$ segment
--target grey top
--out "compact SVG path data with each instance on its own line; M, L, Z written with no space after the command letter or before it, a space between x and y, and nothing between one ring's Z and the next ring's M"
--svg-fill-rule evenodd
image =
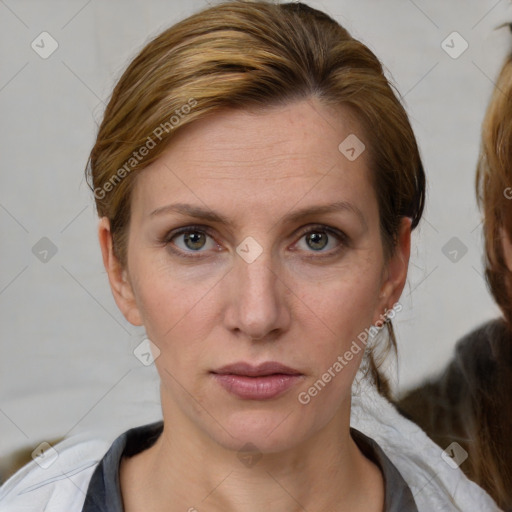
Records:
M119 479L119 467L122 456L130 457L148 448L154 444L163 430L163 420L154 423L130 429L119 436L98 464L90 480L82 512L124 512ZM376 442L356 429L351 428L351 435L363 454L375 463L381 469L385 484L385 503L384 512L418 512L411 490L399 472Z

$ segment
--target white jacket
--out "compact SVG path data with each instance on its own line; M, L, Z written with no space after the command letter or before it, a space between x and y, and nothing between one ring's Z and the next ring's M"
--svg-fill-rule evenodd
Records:
M411 489L419 512L502 512L491 497L481 488L467 478L459 467L445 455L443 459L443 450L428 437L417 425L400 415L392 404L380 395L373 386L363 381L357 393L352 395L351 425L376 441L401 474Z
M351 425L376 441L401 474L411 489L420 512L501 512L494 502L484 490L466 478L460 469L442 457L443 450L430 440L420 428L400 415L391 403L379 395L371 384L361 383L357 394L353 394ZM95 468L112 443L103 440L89 438L84 433L66 439L54 446L59 457L45 470L33 460L6 481L0 489L0 512L81 512L88 485Z

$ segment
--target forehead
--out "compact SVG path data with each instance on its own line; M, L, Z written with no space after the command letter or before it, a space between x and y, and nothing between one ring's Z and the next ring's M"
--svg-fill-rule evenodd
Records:
M158 159L138 174L132 198L135 208L145 213L174 199L194 199L209 206L214 202L225 207L234 204L260 208L269 202L289 208L300 201L304 205L305 196L311 201L327 197L333 201L350 197L363 201L370 199L370 179L364 133L352 112L345 107L329 108L311 99L259 111L237 110L224 110L185 126L176 136Z

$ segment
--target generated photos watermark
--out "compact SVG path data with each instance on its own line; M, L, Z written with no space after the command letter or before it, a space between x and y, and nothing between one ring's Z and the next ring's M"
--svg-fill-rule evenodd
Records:
M190 98L187 103L176 109L174 114L170 116L168 120L163 122L153 130L152 134L148 136L145 142L137 150L133 151L131 155L126 161L123 166L118 169L102 186L94 188L94 196L98 199L104 199L107 193L112 191L157 145L161 141L165 134L169 134L173 130L180 124L183 117L190 113L191 111L198 103L196 99Z
M318 395L318 393L324 389L326 385L342 371L356 355L366 348L369 339L373 339L384 326L386 322L392 320L403 308L401 304L397 301L390 310L386 310L374 324L357 335L357 340L353 340L349 349L344 352L344 354L338 356L336 361L326 370L316 382L305 391L298 393L298 401L303 405L309 404L312 398Z

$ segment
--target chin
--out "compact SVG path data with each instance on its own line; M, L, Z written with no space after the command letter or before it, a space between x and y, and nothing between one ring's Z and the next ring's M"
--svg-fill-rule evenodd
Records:
M224 448L237 452L244 451L243 447L253 444L255 452L266 453L276 453L290 449L297 445L307 437L307 423L304 417L299 417L298 413L288 408L283 407L272 411L263 409L259 410L234 412L230 415L225 416L226 420L222 422L223 429L217 430L212 437Z

